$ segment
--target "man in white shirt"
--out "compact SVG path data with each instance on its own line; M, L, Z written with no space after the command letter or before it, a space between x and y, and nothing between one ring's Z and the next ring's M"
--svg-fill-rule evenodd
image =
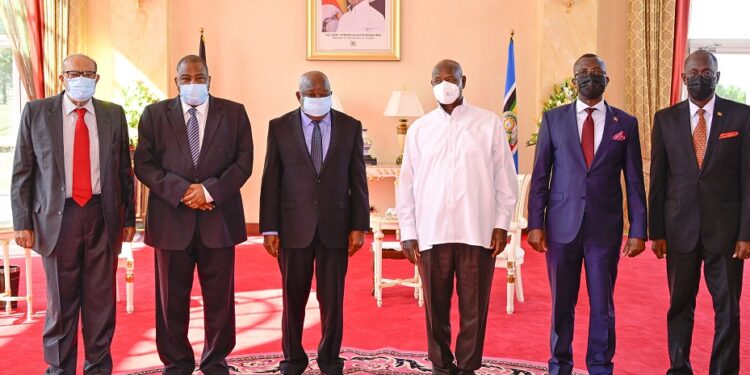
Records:
M348 0L350 10L343 14L338 22L337 32L372 33L382 33L385 29L385 20L384 15L370 5L370 0Z
M442 60L433 68L431 84L439 106L414 122L407 135L398 191L397 203L403 250L411 262L419 265L426 301L428 356L433 365L433 374L472 374L481 366L489 299L496 256L505 249L507 232L517 198L517 178L510 150L501 121L496 114L466 103L462 95L466 82L460 64L451 60ZM456 344L455 359L450 347L450 304L453 292L454 277L457 285L460 315L460 330Z

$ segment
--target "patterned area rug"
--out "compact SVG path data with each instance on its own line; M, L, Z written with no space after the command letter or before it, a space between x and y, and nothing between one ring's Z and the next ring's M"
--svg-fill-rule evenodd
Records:
M380 375L403 374L431 374L431 365L427 358L426 353L414 352L408 352L388 348L371 351L358 349L344 348L341 353L341 357L345 360L344 374L365 374ZM279 374L279 362L283 357L281 353L271 353L240 356L230 358L227 363L235 369L230 374ZM547 374L546 364L484 357L483 367L476 372L477 375L494 374L533 375L540 375ZM308 353L310 364L305 374L321 374L315 362L315 353ZM161 368L130 372L129 375L137 375L156 374L161 372ZM586 372L574 372L575 375L584 375Z

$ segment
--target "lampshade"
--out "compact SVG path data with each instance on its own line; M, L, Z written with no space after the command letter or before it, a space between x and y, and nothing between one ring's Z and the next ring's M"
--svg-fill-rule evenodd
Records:
M400 90L393 91L388 102L383 114L385 116L397 117L401 118L408 117L418 117L423 116L424 112L418 97L416 93L412 91Z
M334 93L332 95L332 108L340 112L344 112L343 106L338 96Z

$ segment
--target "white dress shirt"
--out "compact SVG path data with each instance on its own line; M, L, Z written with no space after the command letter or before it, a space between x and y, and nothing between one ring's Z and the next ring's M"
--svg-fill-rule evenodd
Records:
M606 114L607 108L604 100L600 100L597 104L592 107L596 109L592 113L592 118L594 122L594 154L597 151L603 135L606 119ZM577 123L578 127L579 141L582 141L582 131L584 122L588 115L586 110L590 105L583 103L579 98L576 102Z
M707 103L704 107L702 107L705 111L703 115L706 123L706 139L708 140L710 133L712 122L716 98L715 94ZM691 126L691 133L693 133L697 126L699 117L697 111L701 108L692 102L693 101L688 100L689 106Z
M196 117L198 121L199 127L199 151L202 147L207 119L208 109L208 104L209 100L204 101L206 102L194 107L196 110ZM184 123L187 128L187 123L191 116L188 110L193 107L186 103L182 101L181 102L184 118ZM207 189L202 185L206 201L210 203L213 199Z
M385 19L383 15L371 6L368 0L364 0L342 15L338 22L336 32L369 33L383 33L385 30Z
M73 164L73 150L75 135L76 124L78 119L78 114L74 111L79 107L72 102L66 93L63 97L62 105L63 127L63 139L66 198L72 198ZM92 100L89 100L82 108L86 109L84 120L88 129L89 137L89 149L91 174L92 194L101 194L101 183L99 149L98 128L95 111Z
M408 131L397 192L397 208L402 240L418 240L421 252L439 244L458 243L489 248L494 228L508 229L515 207L517 196L517 177L506 134L501 121L495 113L467 104L464 99L464 104L456 107L450 116L440 106L415 121Z

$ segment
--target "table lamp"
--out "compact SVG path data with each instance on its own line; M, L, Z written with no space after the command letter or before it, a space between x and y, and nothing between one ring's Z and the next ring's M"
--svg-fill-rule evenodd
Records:
M392 93L383 114L384 116L395 117L399 118L399 124L396 129L398 138L400 153L396 161L396 165L401 165L403 157L405 138L408 128L406 117L419 117L424 114L422 106L416 93L412 91L402 90L392 91Z

